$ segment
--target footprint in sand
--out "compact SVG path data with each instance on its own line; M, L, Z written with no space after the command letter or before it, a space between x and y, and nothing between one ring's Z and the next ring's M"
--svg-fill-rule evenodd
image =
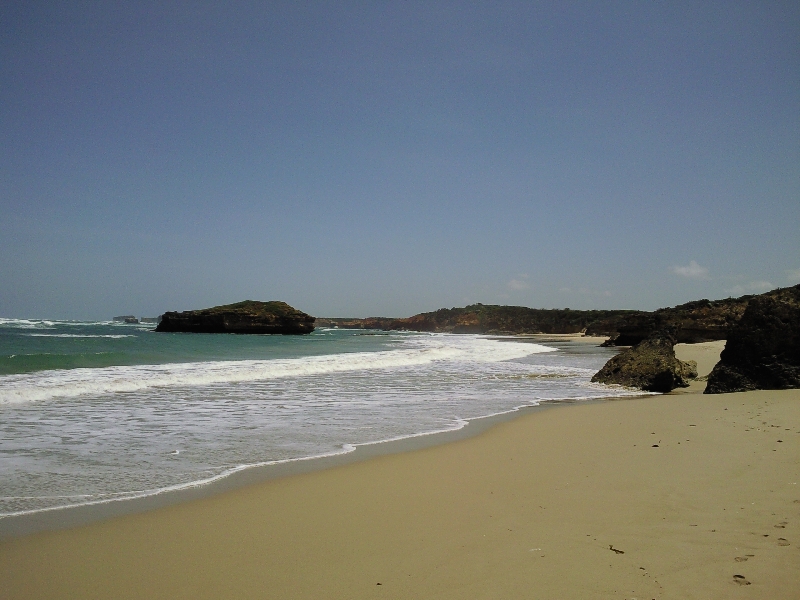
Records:
M743 575L742 575L737 574L733 575L734 582L739 585L751 585L751 581L750 583Z
M782 546L790 546L791 544L784 538L778 538L778 540L777 545Z
M748 560L748 557L744 557L740 556L735 558L734 560L737 562L744 562Z
M785 521L784 521L774 525L774 528L785 528L785 526L789 523Z

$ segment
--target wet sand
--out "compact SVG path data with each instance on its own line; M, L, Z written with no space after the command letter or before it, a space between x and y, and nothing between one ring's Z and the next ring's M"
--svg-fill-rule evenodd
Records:
M193 501L66 530L40 533L0 543L0 598L716 598L797 598L800 574L800 389L708 396L686 393L571 406L529 414L493 426L479 435L451 443L275 479ZM678 349L679 357L708 350L696 345Z

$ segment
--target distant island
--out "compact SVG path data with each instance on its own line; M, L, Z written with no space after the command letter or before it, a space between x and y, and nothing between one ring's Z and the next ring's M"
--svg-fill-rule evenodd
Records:
M139 320L133 315L123 315L121 316L117 316L113 317L113 322L119 322L129 324L138 324Z
M161 320L154 331L161 332L218 333L253 334L306 334L314 331L314 317L298 310L284 302L278 301L265 302L249 300L237 303L198 310L179 312L167 312L161 315Z
M121 323L130 324L156 324L160 321L161 317L144 317L138 318L133 315L122 315L113 317L112 321Z

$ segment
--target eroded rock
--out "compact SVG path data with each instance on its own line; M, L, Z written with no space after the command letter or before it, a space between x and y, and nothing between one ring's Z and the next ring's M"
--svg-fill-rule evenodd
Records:
M800 388L800 284L794 287L775 290L751 299L742 317L732 329L717 364L709 375L705 393L722 393L766 389Z
M676 341L674 328L655 332L648 338L612 357L592 378L592 382L615 384L642 389L646 391L666 393L678 387L687 387L690 380L697 377L697 365L695 361L684 362L676 358L674 348Z

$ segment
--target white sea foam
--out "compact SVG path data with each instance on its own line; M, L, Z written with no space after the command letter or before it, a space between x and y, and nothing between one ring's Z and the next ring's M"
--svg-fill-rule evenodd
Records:
M247 469L314 460L336 456L354 451L357 447L350 445L344 445L341 451L281 460L263 461L258 463L237 465L205 478L191 481L152 489L100 494L82 494L58 496L0 496L0 502L12 500L24 500L28 499L40 501L48 499L59 500L72 500L71 502L59 503L46 507L27 510L0 512L0 519L83 506L92 506L127 500L135 500L167 493L202 487L226 478L236 473Z
M349 452L358 446L459 429L472 420L546 402L570 401L641 393L589 383L590 376L606 361L606 349L554 352L549 348L513 339L502 341L485 337L399 333L370 338L370 332L329 332L301 338L268 338L268 348L286 348L273 360L241 360L205 362L48 371L0 376L0 473L0 518L78 505L108 503L205 485L254 466L278 464ZM337 353L293 358L298 349L319 349L318 343ZM181 342L202 348L206 338L188 336ZM214 342L235 346L242 338L224 336ZM109 327L91 332L114 334L125 331Z
M0 327L4 327L24 329L51 329L57 326L87 326L110 325L116 325L117 323L110 321L83 321L61 320L33 319L22 319L4 318L0 317Z
M119 339L123 338L136 337L134 334L107 334L103 335L95 334L44 334L35 333L31 334L22 334L29 337L45 337L68 338L100 338Z
M136 337L132 334L97 335L87 334L53 334L31 333L26 334L21 334L30 337L44 337L67 338L105 338L118 339L123 338Z
M0 404L11 404L47 400L60 397L136 392L150 388L174 386L205 386L217 384L249 382L289 377L302 377L348 371L392 369L425 365L440 361L453 361L488 364L506 361L553 350L536 344L505 342L482 338L432 335L407 338L401 349L385 351L347 353L286 359L263 360L222 361L125 366L44 371L0 377Z

